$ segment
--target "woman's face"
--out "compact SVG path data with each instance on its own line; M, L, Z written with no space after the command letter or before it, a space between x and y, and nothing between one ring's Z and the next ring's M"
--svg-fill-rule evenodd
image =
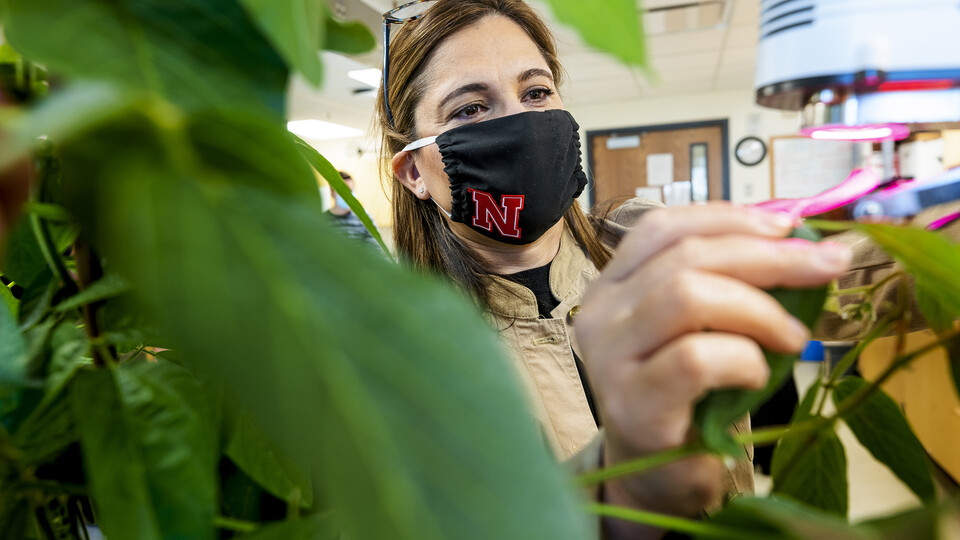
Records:
M414 112L418 138L437 135L459 126L533 110L563 109L563 105L548 65L534 41L513 20L500 16L489 16L445 39L435 50L426 65L423 76L426 82L424 95ZM432 198L449 212L451 206L451 190L438 147L433 144L412 152L398 154L394 161L394 168L403 182L419 199ZM451 222L451 227L462 236L484 238L462 224Z

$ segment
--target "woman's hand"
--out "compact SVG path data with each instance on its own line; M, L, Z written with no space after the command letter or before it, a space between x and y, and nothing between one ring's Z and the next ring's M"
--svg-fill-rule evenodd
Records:
M769 371L760 347L779 352L799 352L808 338L808 330L763 290L778 286L809 287L823 284L845 272L851 258L847 249L837 245L784 238L795 224L786 216L724 204L650 210L624 238L610 264L586 293L575 327L606 430L605 458L608 465L682 445L690 439L693 405L709 391L722 388L761 389L766 383ZM711 456L698 456L643 474L606 483L606 502L659 512L694 516L720 492L721 461Z

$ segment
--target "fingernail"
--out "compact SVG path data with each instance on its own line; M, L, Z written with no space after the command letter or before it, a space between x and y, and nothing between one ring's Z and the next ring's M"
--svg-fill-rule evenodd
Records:
M791 228L796 224L797 220L795 217L789 214L781 212L773 212L758 210L756 212L758 218L762 224L779 232Z
M791 316L789 319L789 331L793 340L798 343L798 347L802 347L808 340L810 335L807 327L799 320Z
M844 269L848 267L851 261L852 255L850 249L845 246L831 242L821 242L817 247L817 257L826 265L833 269Z

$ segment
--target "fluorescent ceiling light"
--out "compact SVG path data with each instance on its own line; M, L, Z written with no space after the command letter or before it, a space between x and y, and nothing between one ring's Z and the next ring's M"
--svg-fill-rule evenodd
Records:
M368 85L374 88L378 88L380 86L381 78L381 70L374 68L368 68L370 69L352 70L347 72L348 77L357 81Z
M862 126L849 126L832 124L821 126L814 126L802 129L800 135L820 140L863 141L880 141L901 140L909 136L910 132L906 126L898 124L878 124Z
M323 140L358 137L364 134L362 130L329 122L313 119L293 121L287 123L288 130L302 138L314 140Z

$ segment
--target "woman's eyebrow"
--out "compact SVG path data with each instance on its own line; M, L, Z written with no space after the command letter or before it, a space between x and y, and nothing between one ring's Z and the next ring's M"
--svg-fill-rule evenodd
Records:
M548 78L552 81L553 77L552 73L546 70L539 68L533 68L527 70L519 75L518 80L520 82L524 82L532 78L540 76Z
M445 96L440 102L437 108L438 113L442 113L444 106L450 101L465 94L477 92L484 92L488 90L489 86L483 83L469 83L471 84L464 85L454 90Z

